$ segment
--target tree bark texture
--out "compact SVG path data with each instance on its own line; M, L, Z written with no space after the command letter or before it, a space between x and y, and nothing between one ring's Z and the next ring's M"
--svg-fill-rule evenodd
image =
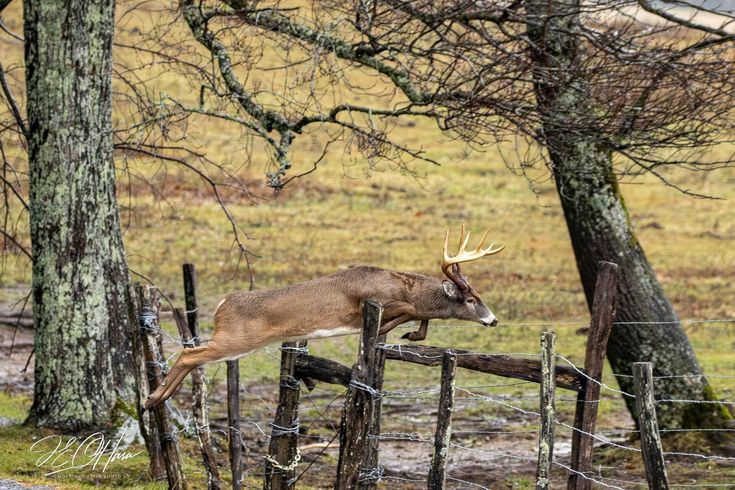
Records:
M599 108L589 106L583 68L584 60L577 28L580 12L580 0L526 0L527 32L532 45L531 51L537 104L542 123L542 134L551 162L551 167L563 209L587 302L591 309L599 261L609 261L619 265L618 295L616 323L610 338L607 354L614 373L631 376L633 362L644 361L653 363L656 375L701 374L701 369L676 314L635 236L613 171L612 152L601 136L585 126L584 117ZM714 415L729 416L714 405L680 404L663 404L658 407L661 428L697 427L711 423ZM659 398L711 399L713 394L704 377L681 377L662 380L655 385ZM618 377L622 390L633 393L633 377ZM635 413L634 398L625 396L630 412Z
M33 293L36 355L35 366L35 397L28 422L69 431L112 427L118 409L134 414L136 392L133 326L128 276L115 193L115 172L112 153L111 92L111 51L114 21L114 0L25 0L24 21L30 168L30 225L33 254Z

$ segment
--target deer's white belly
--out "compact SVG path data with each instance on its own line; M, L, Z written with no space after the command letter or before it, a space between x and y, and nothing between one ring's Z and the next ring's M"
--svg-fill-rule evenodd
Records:
M324 329L316 330L298 338L299 339L312 339L323 338L347 335L352 334L356 334L362 330L359 328L350 327L344 326L346 327L339 327L328 329Z

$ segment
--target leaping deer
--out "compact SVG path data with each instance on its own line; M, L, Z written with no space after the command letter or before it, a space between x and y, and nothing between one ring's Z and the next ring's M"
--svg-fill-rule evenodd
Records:
M168 399L191 370L206 363L238 359L276 341L288 341L329 337L358 333L362 326L361 303L362 299L372 299L382 304L384 309L380 334L385 334L399 325L412 320L420 320L419 329L402 336L412 342L426 339L428 323L431 319L457 319L477 322L486 326L497 326L497 320L461 271L460 264L498 253L505 247L493 248L493 244L483 249L488 232L484 235L475 251L465 251L470 237L462 225L458 254L453 256L448 253L449 229L446 233L443 251L442 271L449 281L414 273L393 271L369 266L357 266L324 277L274 290L238 292L230 294L217 306L214 316L215 331L207 345L183 350L163 382L144 402L145 410Z

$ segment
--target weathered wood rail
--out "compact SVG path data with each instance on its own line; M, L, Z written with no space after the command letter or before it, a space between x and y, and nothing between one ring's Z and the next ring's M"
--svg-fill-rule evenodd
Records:
M388 345L377 346L384 350L386 359L402 361L428 366L441 366L444 352L450 351L457 356L457 367L509 378L531 381L540 383L542 377L541 360L520 358L504 355L475 353L470 351L445 347L414 345ZM296 376L302 379L307 378L328 383L349 386L352 370L338 362L312 355L302 355L296 360ZM570 366L556 366L555 370L557 387L577 392L582 391L586 377Z

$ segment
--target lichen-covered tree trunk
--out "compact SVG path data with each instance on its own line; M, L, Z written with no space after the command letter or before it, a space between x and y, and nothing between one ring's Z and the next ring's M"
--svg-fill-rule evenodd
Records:
M35 335L35 396L28 423L69 431L108 428L114 424L115 410L133 406L136 395L129 282L115 193L115 173L112 156L111 89L111 51L114 21L114 0L25 0L24 8L30 173L30 223L33 257L33 296Z
M657 379L655 387L658 399L680 399L707 400L713 397L690 343L641 246L636 239L613 172L612 153L583 121L586 114L596 109L588 105L578 36L574 35L579 18L579 0L527 0L527 31L533 46L531 55L534 66L534 79L538 108L542 119L543 135L588 304L591 308L599 260L619 264L619 285L616 322L607 348L608 358L623 390L633 393L632 364L638 361L652 361L656 376L691 375L686 377ZM701 427L720 423L730 415L715 404L706 405L675 403L662 403L657 406L660 428ZM629 410L634 413L634 399L625 397Z

